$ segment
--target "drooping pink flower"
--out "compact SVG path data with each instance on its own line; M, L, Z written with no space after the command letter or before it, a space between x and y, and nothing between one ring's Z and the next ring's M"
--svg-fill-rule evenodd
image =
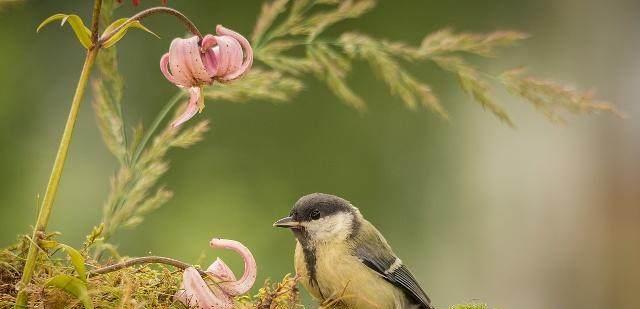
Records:
M190 99L186 109L181 116L172 123L173 128L178 126L191 118L205 107L202 92L202 86L211 85L214 81L227 82L239 78L249 70L253 61L253 52L249 42L241 35L218 24L216 28L216 35L207 34L201 40L196 36L188 38L177 38L172 41L169 52L162 56L160 63L161 71L169 81L181 88L189 88Z
M211 248L221 248L234 250L241 255L244 261L244 272L241 278L237 280L232 270L219 258L212 264L208 268L205 272L213 278L215 283L209 284L201 277L199 272L195 268L191 267L186 269L183 274L183 281L179 291L176 293L175 298L190 308L211 309L233 309L233 297L246 293L252 287L255 282L257 270L256 263L250 251L243 245L239 242L231 240L219 239L213 238L210 243Z

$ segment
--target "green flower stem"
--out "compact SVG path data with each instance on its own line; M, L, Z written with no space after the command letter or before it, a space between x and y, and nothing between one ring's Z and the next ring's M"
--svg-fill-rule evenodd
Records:
M173 96L165 105L155 119L147 131L139 144L136 148L136 150L132 158L131 163L132 165L136 163L146 146L149 141L159 126L176 104L185 96L185 92L181 90Z
M189 31L200 38L202 38L202 34L195 25L185 15L178 11L174 9L166 7L153 7L140 12L131 17L124 23L118 27L107 33L102 34L102 36L98 39L98 43L101 45L108 41L112 37L121 30L126 27L132 22L139 21L149 16L157 14L167 14L175 17L182 22Z
M38 235L45 231L56 195L67 155L79 109L92 67L95 61L97 53L97 49L88 51L77 88L75 93L59 147L56 156L51 174L47 185L43 201L40 209L32 238L36 243L39 238ZM32 241L29 249L21 281L18 286L20 290L16 303L15 308L21 308L26 307L26 292L24 289L30 281L35 267L38 248Z
M46 229L50 216L62 174L73 132L74 127L85 90L89 80L90 74L96 59L99 49L97 46L88 50L74 96L71 104L71 108L67 119L49 180L46 189L42 204L40 208L35 227L33 232L32 239L28 252L21 280L17 286L19 290L14 308L27 308L27 291L25 289L31 280L36 264L38 249L37 242L40 236ZM97 21L99 17L102 0L96 0L94 5L92 21L92 38L97 41L98 25Z
M172 109L178 104L185 95L184 91L180 90L165 104L154 120L146 131L140 142L134 150L130 158L129 165L132 166L136 165L146 146L154 134L169 114ZM105 228L102 236L104 242L112 236L110 223L113 212L120 208L125 201L122 195L116 202L114 207L106 214L104 220ZM99 260L103 252L103 249L99 247L94 254L94 259ZM127 189L128 191L130 188L130 183Z

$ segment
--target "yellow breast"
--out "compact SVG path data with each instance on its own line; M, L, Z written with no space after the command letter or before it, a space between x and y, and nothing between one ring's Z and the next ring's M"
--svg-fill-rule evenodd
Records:
M316 246L316 275L317 285L313 285L310 280L301 245L297 243L295 255L295 266L297 274L301 277L301 283L311 294L315 299L325 303L332 302L338 307L359 309L364 308L406 308L406 300L402 291L389 283L351 254L351 249L342 243L332 243Z

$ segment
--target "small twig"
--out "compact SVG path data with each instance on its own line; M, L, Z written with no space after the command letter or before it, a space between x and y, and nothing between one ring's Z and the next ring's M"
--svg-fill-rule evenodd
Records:
M99 1L95 1L93 11L92 21L91 32L91 41L95 47L95 44L98 40L99 30L99 26L100 18L99 18L102 5L102 0L97 0Z
M200 38L202 38L202 35L195 25L183 14L177 10L165 7L154 7L142 11L134 15L121 25L108 33L104 33L99 40L99 44L102 44L108 40L119 31L125 27L132 22L140 20L151 15L161 13L171 15L177 18L186 26L189 31Z
M166 257L156 256L147 256L135 258L108 266L90 271L88 275L90 277L98 275L116 271L129 267L136 265L153 263L164 264L172 266L183 270L193 266L178 260ZM201 276L208 276L205 272L201 270L198 270Z

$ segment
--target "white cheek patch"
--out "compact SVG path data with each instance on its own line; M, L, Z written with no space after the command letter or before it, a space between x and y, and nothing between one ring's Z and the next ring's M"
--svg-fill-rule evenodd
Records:
M338 240L344 240L349 236L353 222L353 215L349 213L339 213L312 221L303 223L303 225L312 238L319 241Z

